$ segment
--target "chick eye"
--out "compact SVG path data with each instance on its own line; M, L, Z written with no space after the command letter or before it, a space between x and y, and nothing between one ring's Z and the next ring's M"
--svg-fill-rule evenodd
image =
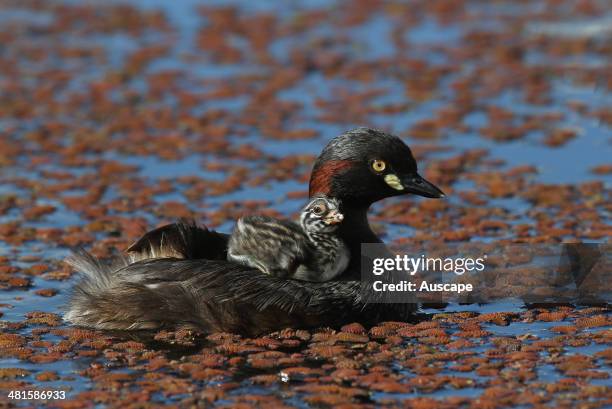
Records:
M386 163L384 161L380 160L374 160L371 165L374 171L379 172L380 172L384 171L386 167Z
M324 211L325 210L323 206L321 205L315 205L317 206L313 207L313 213L317 215L321 215Z

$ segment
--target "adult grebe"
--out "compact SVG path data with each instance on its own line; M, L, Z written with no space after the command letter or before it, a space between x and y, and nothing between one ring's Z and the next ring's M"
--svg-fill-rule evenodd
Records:
M67 261L83 274L83 278L75 287L64 318L73 324L103 329L152 329L166 327L193 327L206 332L223 331L254 335L286 327L334 326L350 320L370 321L378 319L405 319L416 309L416 305L369 304L362 296L360 277L360 243L381 243L368 224L367 211L371 204L384 198L409 193L431 198L444 197L442 191L417 173L417 165L409 148L397 137L378 130L359 128L347 132L331 140L316 161L310 178L309 196L322 195L339 199L343 204L344 219L338 233L350 249L351 259L345 272L335 280L324 282L308 282L269 276L254 269L226 261L227 236L190 223L177 223L158 228L147 233L128 249L129 256L107 265L81 250Z

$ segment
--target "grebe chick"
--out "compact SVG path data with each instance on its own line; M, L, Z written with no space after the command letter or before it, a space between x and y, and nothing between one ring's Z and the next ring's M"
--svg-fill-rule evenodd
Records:
M299 225L292 221L258 215L242 217L238 220L229 240L228 249L228 260L259 269L264 273L272 276L319 282L331 280L343 272L346 268L350 259L349 249L337 234L338 228L344 217L339 208L340 204L338 200L317 195L301 211Z

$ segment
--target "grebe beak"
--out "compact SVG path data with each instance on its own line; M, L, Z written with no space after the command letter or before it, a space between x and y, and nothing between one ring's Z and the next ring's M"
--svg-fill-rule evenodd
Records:
M409 176L402 178L401 186L409 193L429 198L442 198L446 195L436 186L422 177L418 174L415 173Z
M324 218L324 222L329 225L337 224L343 221L344 217L343 214L335 210L332 210L328 215L328 216Z

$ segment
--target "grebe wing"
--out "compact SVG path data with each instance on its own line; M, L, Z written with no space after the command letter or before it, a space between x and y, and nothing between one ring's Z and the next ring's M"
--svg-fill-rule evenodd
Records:
M281 279L265 275L256 270L237 264L221 260L193 260L170 258L149 259L131 263L126 259L117 259L112 265L102 262L81 249L67 261L82 274L82 278L75 286L64 318L73 324L103 329L150 329L187 326L196 327L206 331L228 331L255 334L289 326L305 327L323 325L334 325L351 315L355 316L362 311L358 290L359 282L337 282L315 283Z
M309 282L270 276L250 267L223 260L208 260L204 259L192 260L170 258L144 259L115 270L115 276L118 281L141 284L153 288L162 287L166 284L179 284L192 292L206 291L215 296L207 301L221 304L230 302L239 302L251 304L261 311L271 307L290 313L304 309L312 313L327 311L336 304L345 308L351 305L355 306L361 303L360 282L351 281Z
M158 258L201 259L226 260L226 252L229 235L217 232L198 225L192 220L183 220L179 222L162 226L148 232L127 248L131 261L137 261L147 259Z
M335 306L345 308L356 307L362 303L361 294L362 287L360 281L344 281L310 282L266 275L258 271L243 269L232 271L228 276L227 272L223 284L223 291L217 294L215 298L219 303L239 301L253 305L260 311L272 307L289 313L302 310L312 313L320 313L327 312ZM215 279L220 279L222 275L217 273Z

